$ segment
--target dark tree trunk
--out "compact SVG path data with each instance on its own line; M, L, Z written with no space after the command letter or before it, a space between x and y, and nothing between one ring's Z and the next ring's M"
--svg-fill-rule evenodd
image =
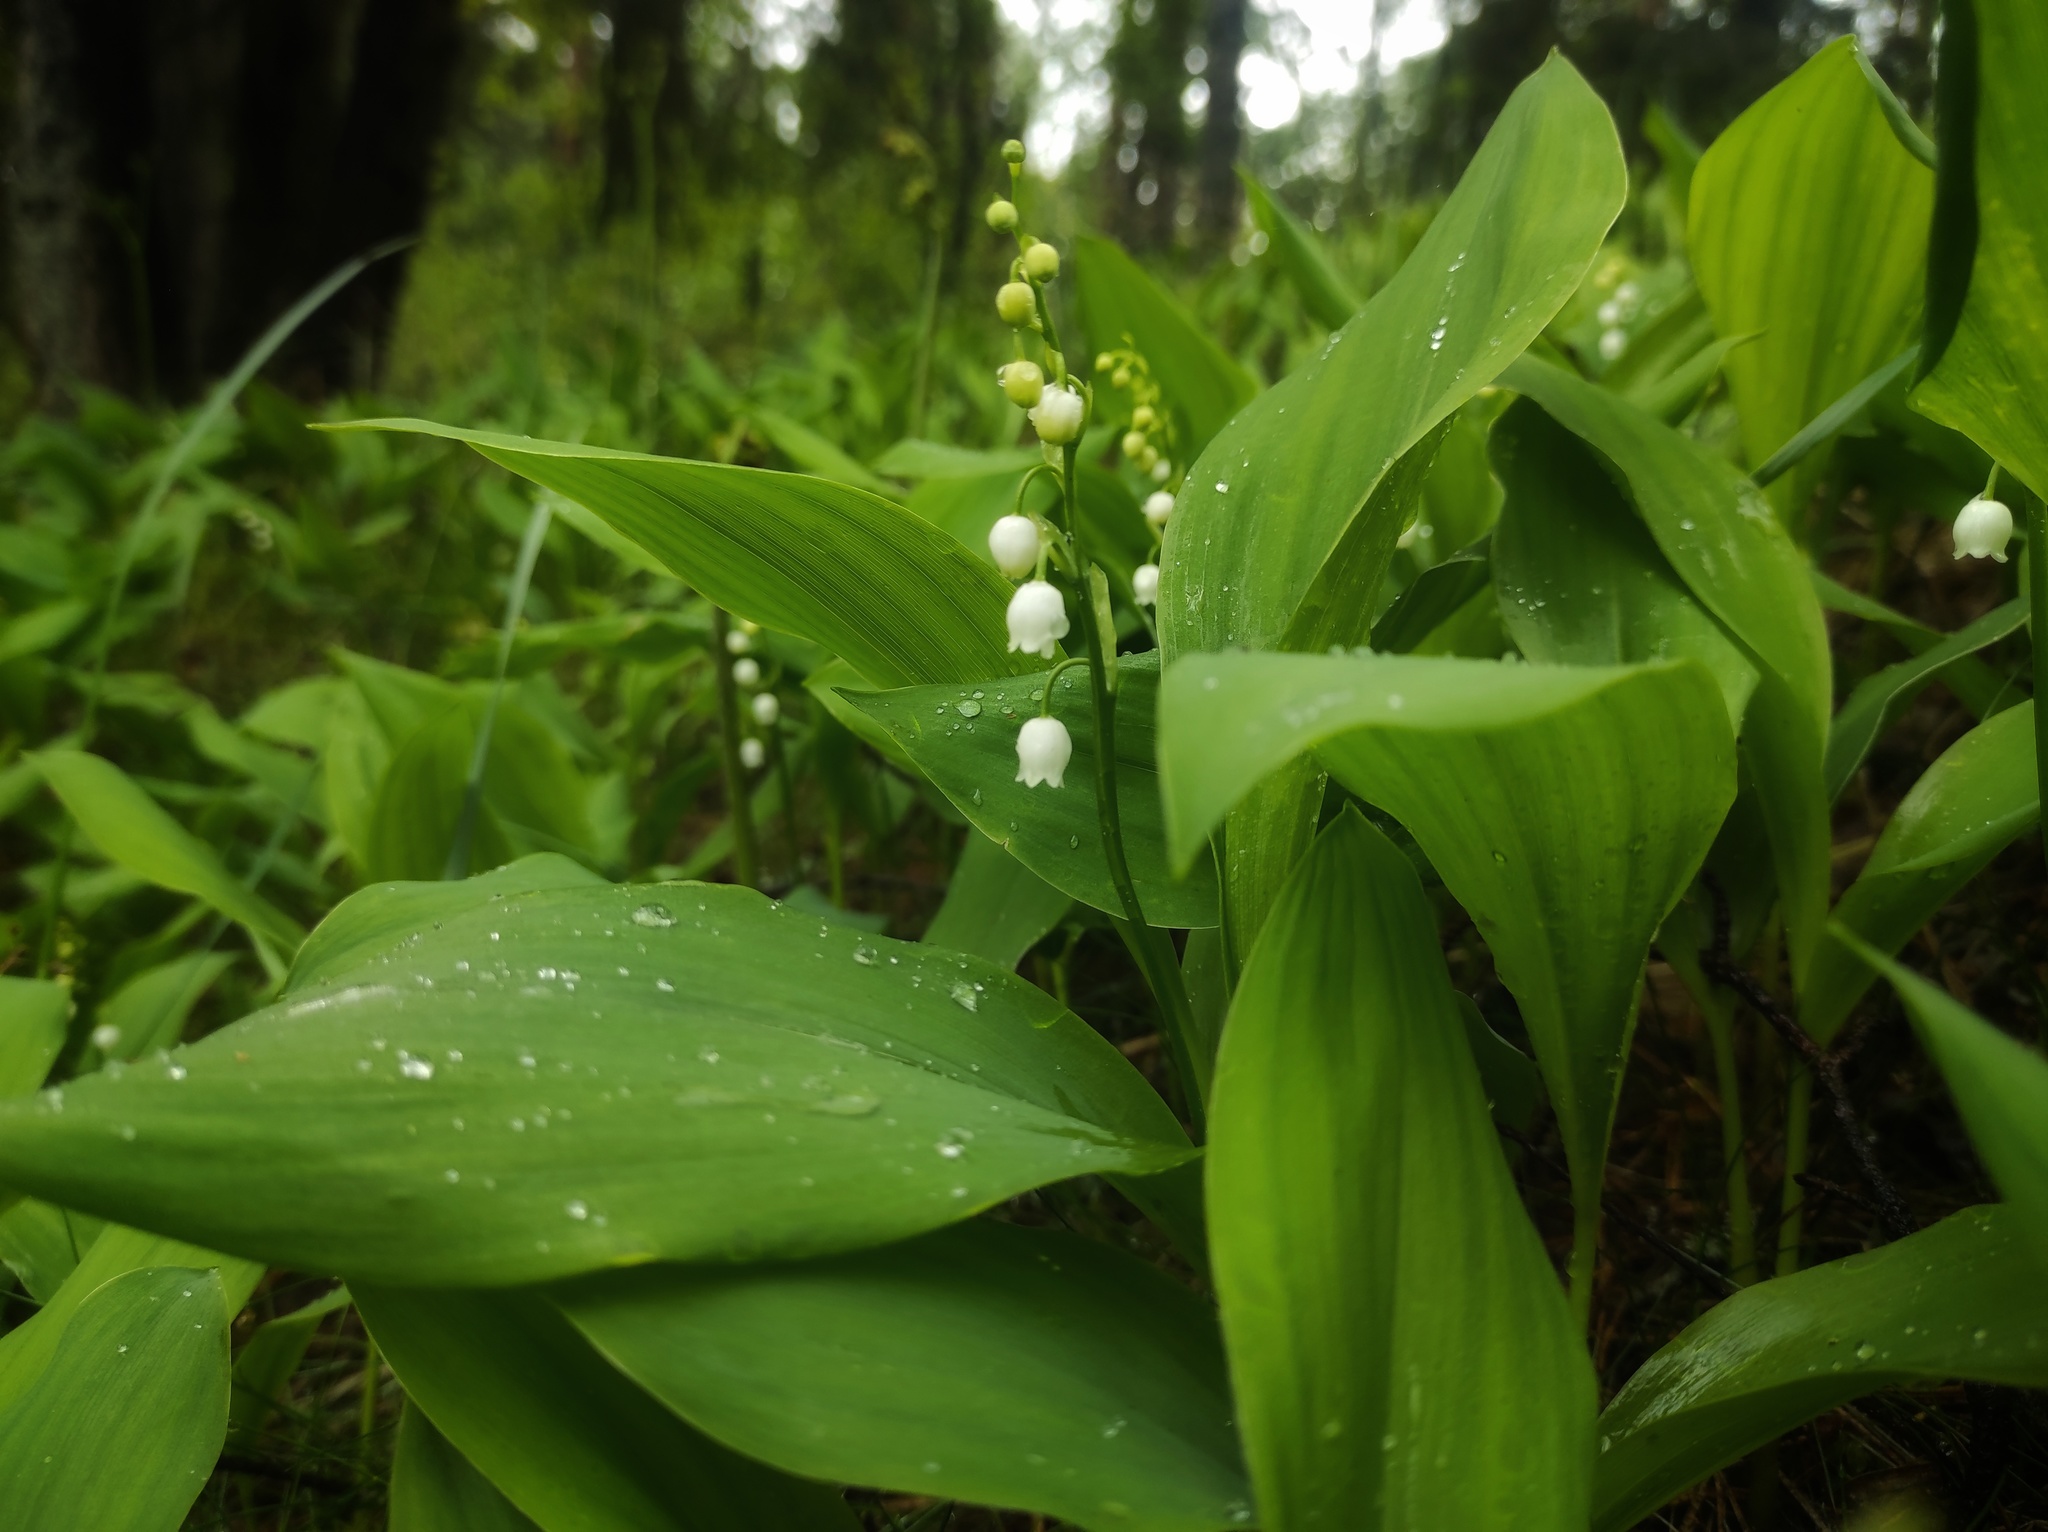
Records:
M1104 173L1107 226L1132 248L1157 250L1173 243L1192 144L1181 99L1190 78L1186 57L1195 39L1196 0L1123 0L1117 34L1105 57L1112 86L1111 152Z
M18 0L14 12L15 101L10 138L9 251L17 325L33 353L46 394L77 382L186 399L227 368L271 321L333 266L379 241L419 229L462 46L461 0ZM278 364L283 380L305 392L371 383L403 278L402 259L369 272L310 323Z
M1200 141L1200 178L1197 226L1204 240L1213 246L1225 245L1239 229L1243 190L1234 170L1243 145L1238 72L1246 41L1246 0L1209 0L1205 47L1207 57L1204 76L1210 90Z
M681 213L687 152L694 125L695 104L687 48L691 0L620 0L612 8L614 33L603 67L603 178L599 213L603 223L623 218L652 218L670 227Z

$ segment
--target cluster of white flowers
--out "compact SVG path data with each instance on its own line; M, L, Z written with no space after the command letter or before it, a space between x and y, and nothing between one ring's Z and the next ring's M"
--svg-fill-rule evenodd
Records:
M757 727L764 731L772 730L780 719L780 701L774 690L760 689L763 677L759 661L753 656L754 638L759 632L758 624L742 619L726 632L726 648L733 657L731 672L735 685L752 694L748 700L748 709ZM748 770L757 770L765 764L768 752L761 737L750 735L741 739L738 750L742 765Z

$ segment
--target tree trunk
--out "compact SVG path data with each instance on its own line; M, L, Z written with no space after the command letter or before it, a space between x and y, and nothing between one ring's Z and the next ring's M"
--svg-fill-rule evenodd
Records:
M8 231L17 321L35 356L45 396L77 382L188 399L229 366L264 328L332 267L378 241L419 229L462 44L461 0L18 0L13 18L16 77ZM310 392L371 383L404 275L396 260L368 273L308 324L277 366L291 385Z
M1227 244L1238 230L1243 190L1234 170L1243 144L1238 71L1246 41L1246 0L1209 0L1205 47L1206 54L1205 79L1210 89L1200 143L1200 179L1197 227L1205 241L1216 248Z

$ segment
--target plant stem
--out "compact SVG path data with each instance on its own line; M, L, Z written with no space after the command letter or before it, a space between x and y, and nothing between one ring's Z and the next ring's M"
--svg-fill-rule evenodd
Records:
M381 1354L376 1340L365 1328L365 1353L358 1421L359 1471L366 1481L370 1476L370 1439L375 1429L382 1364Z
M768 746L782 801L780 815L784 837L788 882L793 887L802 880L800 842L796 817L796 795L779 722L767 728Z
M1807 1170L1813 1076L1806 1064L1795 1062L1788 1086L1785 1137L1785 1162L1775 1274L1783 1278L1799 1271L1805 1190L1797 1178Z
M733 657L727 641L731 630L727 613L714 605L711 620L713 656L719 708L721 757L733 842L733 865L736 882L748 886L758 885L758 859L745 766L740 758L741 721L738 691L732 668Z
M2027 524L2027 572L2035 702L2034 722L2038 780L2043 804L2048 804L2048 696L2042 696L2044 678L2048 678L2048 502L2028 491L2022 494ZM2048 840L2048 816L2043 819L2044 840Z
M1081 584L1081 627L1087 652L1095 731L1094 769L1099 828L1106 862L1125 917L1117 927L1144 974L1162 1013L1167 1044L1182 1083L1191 1124L1198 1142L1205 1134L1208 1075L1202 1057L1193 1046L1193 1013L1169 935L1147 923L1130 874L1121 833L1115 743L1115 699L1108 686L1108 658L1099 652L1100 641L1084 578ZM1087 564L1079 527L1075 473L1076 447L1071 443L1064 445L1063 501L1069 536L1078 564L1084 572Z
M845 908L844 850L842 821L840 808L833 794L828 789L823 796L825 850L827 862L829 897L834 907Z
M1699 1005L1708 1029L1712 1048L1720 1110L1728 1208L1731 1275L1738 1284L1748 1285L1757 1279L1754 1220L1747 1170L1740 1080L1733 1042L1734 1007L1707 987Z
M1573 1243L1568 1274L1570 1299L1575 1320L1580 1331L1584 1332L1589 1326L1601 1210L1598 1183L1588 1189L1575 1189Z

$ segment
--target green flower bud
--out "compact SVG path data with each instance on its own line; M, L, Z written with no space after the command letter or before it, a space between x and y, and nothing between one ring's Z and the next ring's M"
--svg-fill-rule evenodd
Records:
M1025 272L1034 282L1047 283L1057 278L1060 259L1057 249L1048 243L1040 242L1032 245L1023 252L1022 263Z
M1010 139L1003 144L1001 154L1005 162L1012 165L1019 165L1023 163L1025 156L1025 150L1020 140Z
M1150 405L1140 404L1133 410L1132 424L1135 429L1148 430L1156 424L1157 414Z
M1126 456L1135 459L1140 458L1148 445L1145 435L1141 432L1133 430L1123 436L1121 442L1122 450Z
M1016 328L1023 328L1031 323L1036 313L1036 300L1033 288L1025 282L1009 282L999 289L996 299L997 312L1004 322Z
M1015 228L1018 218L1016 207L1006 199L998 198L991 202L986 210L985 217L988 225L991 229L999 231L1009 231Z
M1022 408L1029 409L1038 404L1043 393L1045 384L1042 371L1036 363L1026 360L1018 360L1007 364L998 371L999 382L1006 397L1014 404Z
M1097 372L1109 371L1114 364L1114 360L1110 353L1104 352L1097 355L1094 365Z
M1132 381L1129 369L1125 367L1119 367L1112 373L1111 382L1116 389L1127 389Z

